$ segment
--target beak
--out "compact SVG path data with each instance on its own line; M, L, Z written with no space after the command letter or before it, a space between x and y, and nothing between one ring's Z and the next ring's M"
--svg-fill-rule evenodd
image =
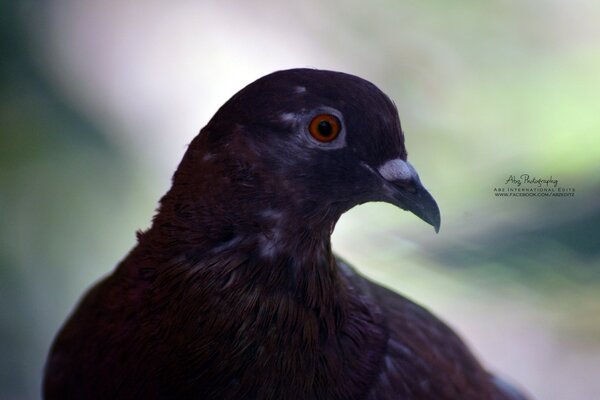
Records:
M378 172L382 177L384 181L385 201L411 212L429 224L433 226L436 232L438 232L441 224L440 212L436 202L429 192L423 186L416 171L409 162L399 159L394 159L388 161L378 168Z

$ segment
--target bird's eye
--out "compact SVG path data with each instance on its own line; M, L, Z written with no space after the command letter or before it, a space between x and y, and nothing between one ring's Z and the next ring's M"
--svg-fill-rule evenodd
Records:
M310 134L317 140L321 142L330 142L336 138L340 132L341 126L339 119L333 115L329 114L320 114L315 116L310 123L309 128Z

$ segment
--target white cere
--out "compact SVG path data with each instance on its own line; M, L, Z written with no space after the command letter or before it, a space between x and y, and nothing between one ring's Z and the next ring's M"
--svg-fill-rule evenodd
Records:
M409 163L400 159L393 159L386 162L377 169L383 178L389 181L409 181L414 179L418 179L416 171Z

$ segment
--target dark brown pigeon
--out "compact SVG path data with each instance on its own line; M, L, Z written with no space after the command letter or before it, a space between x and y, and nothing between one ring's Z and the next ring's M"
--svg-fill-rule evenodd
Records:
M426 310L407 299L368 280L332 253L330 237L339 216L356 205L371 201L386 201L411 212L439 230L440 214L434 198L424 189L413 166L408 161L399 119L394 103L374 85L356 76L330 71L296 69L272 73L245 87L222 106L189 147L148 231L138 234L138 243L112 274L89 291L56 337L47 361L43 391L46 399L380 399L524 399L519 393L486 371L452 330Z

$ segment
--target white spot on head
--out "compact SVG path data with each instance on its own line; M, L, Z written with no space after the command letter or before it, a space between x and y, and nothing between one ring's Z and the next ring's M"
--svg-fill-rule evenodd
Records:
M401 343L395 339L391 339L389 340L388 341L388 345L389 349L388 352L390 352L398 357L400 355L408 357L412 357L413 356L413 352L406 346Z
M295 86L294 92L298 94L300 94L306 92L306 88L302 86L297 86L296 88Z
M419 179L415 169L407 162L400 159L393 159L386 162L377 169L383 178L389 181L410 181L414 179Z
M282 215L281 211L270 208L265 210L260 213L261 216L267 218L267 219L276 220L280 219Z
M211 153L207 153L202 157L202 161L209 161L213 158L213 154Z
M297 115L293 113L284 113L280 114L280 119L282 122L286 122L289 123L293 122L297 119Z
M271 208L269 208L262 211L260 214L263 218L267 219L270 227L267 231L260 235L259 240L260 252L263 257L268 258L272 258L282 250L283 244L282 245L283 237L283 212Z
M260 251L261 255L266 258L272 258L282 250L282 231L279 226L275 226L267 233L262 234L259 239Z

